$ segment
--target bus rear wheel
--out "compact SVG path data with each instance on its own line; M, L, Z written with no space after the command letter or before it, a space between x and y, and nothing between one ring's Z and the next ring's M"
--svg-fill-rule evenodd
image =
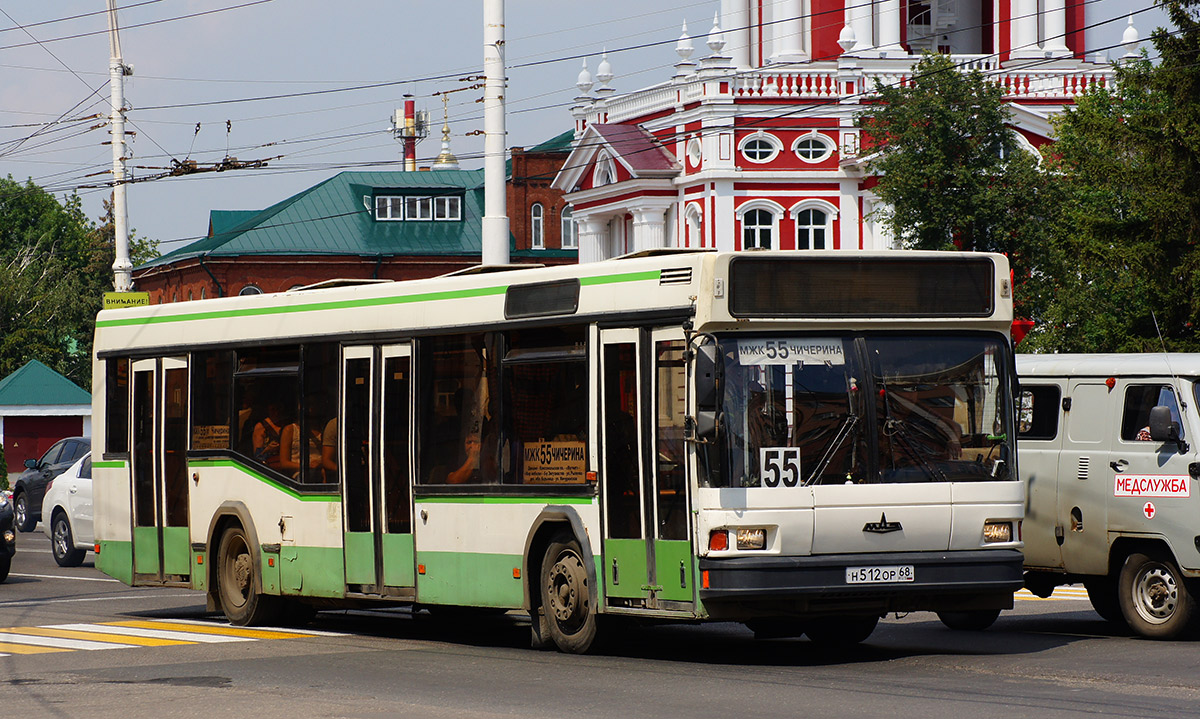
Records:
M1168 558L1155 554L1150 555L1134 552L1126 558L1119 576L1118 595L1122 613L1131 629L1142 636L1158 639L1175 639L1187 631L1197 615L1197 605L1175 563Z
M585 653L593 646L597 631L597 618L591 599L590 577L583 560L583 552L578 542L571 536L560 535L552 540L547 547L542 563L540 581L540 594L542 609L546 616L550 639L562 652L580 654Z
M226 529L222 535L218 553L218 572L217 585L223 611L231 623L236 626L249 626L269 623L275 619L277 612L277 597L260 594L256 591L254 558L246 533L241 527L233 526Z

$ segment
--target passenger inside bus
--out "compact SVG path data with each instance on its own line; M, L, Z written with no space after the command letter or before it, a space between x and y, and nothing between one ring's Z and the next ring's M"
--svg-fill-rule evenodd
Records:
M280 467L282 434L286 425L286 419L282 403L276 401L268 402L266 415L255 426L252 439L254 459L269 467L278 469Z

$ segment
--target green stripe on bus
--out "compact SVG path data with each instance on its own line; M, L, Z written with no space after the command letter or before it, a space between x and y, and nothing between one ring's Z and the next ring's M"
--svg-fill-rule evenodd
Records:
M340 495L316 494L303 494L270 478L263 474L249 467L234 460L189 460L189 468L231 468L236 469L286 494L292 498L300 501L317 502L339 502L341 499Z
M305 303L291 306L261 307L191 313L176 315L104 320L97 320L96 327L114 327L157 324L203 320L275 315L328 310L353 309L500 295L506 294L508 285L481 288L424 293L397 297L385 297L338 301ZM659 279L660 271L654 271L626 273L580 278L581 285L598 285Z
M114 469L122 469L126 467L126 462L121 460L117 460L115 461L97 461L92 463L93 468Z
M554 497L538 496L534 497L524 496L437 496L433 497L418 497L413 500L417 503L448 504L591 504L595 502L595 497Z
M637 281L660 280L660 270L651 270L653 271L638 272L580 278L580 282L581 286L587 286Z

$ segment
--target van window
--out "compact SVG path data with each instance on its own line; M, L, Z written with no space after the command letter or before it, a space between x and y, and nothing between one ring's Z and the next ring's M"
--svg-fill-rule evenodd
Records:
M1121 439L1128 441L1150 441L1148 429L1150 411L1154 406L1163 405L1171 410L1172 421L1178 424L1180 440L1185 436L1177 399L1171 386L1162 384L1148 384L1144 385L1131 385L1127 388L1121 428Z
M1041 440L1054 439L1057 435L1060 412L1061 396L1060 388L1056 385L1042 386L1031 386L1023 385L1021 389L1020 405L1018 417L1018 439Z

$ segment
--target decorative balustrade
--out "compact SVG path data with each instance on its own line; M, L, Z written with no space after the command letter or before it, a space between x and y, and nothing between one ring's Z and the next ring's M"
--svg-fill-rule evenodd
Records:
M767 67L756 70L713 74L706 73L605 99L607 122L622 122L667 109L677 104L710 99L750 99L807 100L826 102L856 101L874 92L877 81L884 86L903 86L912 80L911 68L898 67L893 59L880 68L874 59L857 60L859 66L850 68L827 64L822 67L804 66L797 69L775 69ZM990 55L954 55L950 58L964 71L978 70L1003 88L1006 100L1048 100L1069 101L1085 93L1091 86L1111 86L1113 71L1092 66L1071 69L1023 68L1004 68Z

